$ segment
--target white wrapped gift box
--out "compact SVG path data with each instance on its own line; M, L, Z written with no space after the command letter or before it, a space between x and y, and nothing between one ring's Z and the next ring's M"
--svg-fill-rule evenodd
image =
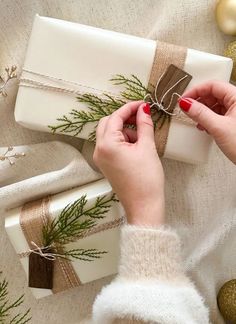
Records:
M120 228L117 227L109 229L105 230L98 233L92 234L77 241L66 245L65 250L81 248L88 249L97 249L100 251L106 251L107 253L102 255L100 259L95 259L90 262L82 261L78 260L72 261L72 265L82 284L110 275L117 273L119 254L119 246ZM98 196L110 195L112 190L107 180L103 179L87 185L52 196L49 209L50 215L52 217L57 217L64 207L69 204L72 203L86 193L88 201L88 206L93 203ZM18 254L29 250L29 246L21 228L20 221L20 215L22 207L8 211L5 221L5 229L14 248ZM97 220L97 224L99 225L113 221L124 217L124 213L123 209L119 203L111 203L111 207L104 219ZM48 289L30 288L36 298L41 298L52 294L52 291ZM19 258L28 278L28 272L29 256Z
M81 90L109 92L119 95L121 87L112 85L109 81L115 74L122 74L126 76L135 75L147 86L154 58L156 47L156 42L151 40L65 21L36 15L24 63L24 70L55 78L49 80L42 76L23 71L22 78L30 78L40 82L47 82L54 86L62 86L56 79L70 80L70 87L73 87L73 82L81 85ZM37 130L50 132L49 125L57 125L57 119L70 113L72 109L88 110L87 106L77 102L75 96L48 90L20 87L17 97L15 111L15 118L18 123L26 127ZM165 150L165 157L192 163L205 162L207 158L212 140L205 132L201 132L193 126L176 120L172 120ZM232 63L231 59L187 48L187 53L184 70L193 76L188 88L207 80L214 79L228 81L232 70ZM87 125L78 136L86 140L94 125Z

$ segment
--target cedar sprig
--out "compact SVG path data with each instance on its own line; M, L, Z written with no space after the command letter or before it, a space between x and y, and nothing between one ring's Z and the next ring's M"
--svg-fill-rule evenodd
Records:
M129 101L145 100L143 99L153 91L154 86L150 85L150 89L146 88L138 77L132 74L130 78L120 74L116 74L110 81L116 86L122 86L125 88L120 93L119 97L112 96L109 94L104 94L100 97L90 93L86 93L82 94L77 97L78 102L85 104L89 110L87 111L74 109L69 113L69 117L65 115L61 118L56 119L60 122L58 125L49 127L53 133L59 132L64 133L69 133L74 136L78 136L87 124L92 123L94 124L94 130L89 133L88 140L94 142L96 141L96 128L100 119L109 115ZM166 114L161 110L158 110L153 106L151 113L155 128L161 129L166 120L170 122L170 116ZM149 95L147 101L152 105L154 102ZM136 128L133 125L132 128Z
M124 76L125 75L118 74L109 81L112 81L114 85L124 85L125 89L120 93L121 97L128 100L129 101L143 100L145 96L145 95L149 93L149 91L142 83L138 78L138 77L132 74L130 79Z
M104 93L101 98L96 95L88 93L87 93L77 96L77 101L86 104L91 111L96 114L100 115L109 115L120 107L125 104L125 101L117 97L113 97L109 94Z
M94 124L94 129L89 135L89 141L95 141L96 137L96 128L98 123L100 119L107 116L111 114L122 106L129 101L139 100L143 100L146 94L149 93L148 90L136 76L132 75L130 79L122 75L118 74L110 80L115 86L124 85L124 90L120 92L120 96L114 96L105 93L100 97L96 95L89 93L85 93L77 96L77 101L86 105L89 111L79 110L73 109L69 114L69 116L64 115L63 117L57 119L60 123L54 126L49 126L49 127L53 133L59 132L64 133L69 133L75 136L79 135L87 124L92 123Z
M69 117L65 115L61 118L56 119L61 123L56 126L49 126L49 127L53 133L59 132L68 133L72 133L74 137L81 133L85 126L90 123L98 123L100 119L111 114L113 112L125 104L125 100L114 98L108 94L104 94L101 98L93 94L85 93L77 96L78 103L79 102L86 104L90 111L79 111L74 109L69 113ZM94 137L95 133L94 131L93 134L90 134L90 140L92 141Z
M5 324L24 324L28 323L31 319L30 314L29 316L30 310L30 309L27 310L23 313L21 313L13 314L14 310L24 303L24 295L22 295L12 302L8 299L9 292L8 291L8 283L6 279L3 279L0 283L0 323Z
M96 226L97 224L96 220L104 218L111 207L111 203L119 201L115 198L115 194L108 196L97 197L96 200L92 206L87 207L88 200L85 194L72 203L67 205L58 216L51 221L47 221L43 228L43 245L46 247L52 247L57 248L57 246L63 247L64 245L77 240L86 231ZM61 253L56 251L57 256L60 257L71 260L73 258L87 261L91 261L96 258L100 258L106 251L99 251L96 249L74 249Z
M67 259L77 259L83 261L87 261L89 262L94 260L95 259L101 258L102 255L108 253L105 251L99 251L96 249L71 249L73 250L65 251L64 256Z

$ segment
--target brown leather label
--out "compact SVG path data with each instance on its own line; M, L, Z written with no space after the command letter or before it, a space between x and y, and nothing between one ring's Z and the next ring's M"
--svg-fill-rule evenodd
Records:
M53 260L49 260L36 253L31 253L29 256L29 287L36 288L52 289L53 287L53 272L54 262ZM42 249L42 253L46 253L53 252L48 249Z
M163 106L166 110L168 107L168 112L172 113L177 103L178 97L177 95L172 94L177 93L181 96L188 85L192 78L192 76L183 70L179 68L172 64L171 63L161 78L157 87L156 91L157 99L160 104L161 102ZM155 100L154 93L155 91L155 87L152 92L153 99Z

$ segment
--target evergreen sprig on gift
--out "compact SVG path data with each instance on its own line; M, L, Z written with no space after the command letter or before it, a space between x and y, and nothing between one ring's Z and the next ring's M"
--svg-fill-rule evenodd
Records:
M56 119L62 123L56 126L49 126L54 133L58 131L65 133L73 133L73 136L77 136L83 129L86 124L91 123L97 123L101 118L109 115L120 107L126 103L120 99L116 99L105 93L102 98L90 93L85 93L87 94L82 94L77 97L78 102L85 103L88 107L90 111L79 111L75 109L72 110L69 117L65 115L62 118ZM95 139L95 130L89 134L89 140L94 141Z
M118 86L122 85L124 86L124 90L120 92L120 96L116 97L109 94L104 94L100 97L90 93L86 93L82 94L77 97L78 102L85 104L89 110L87 111L73 109L69 114L69 116L65 115L57 120L60 124L53 126L49 126L49 127L53 133L59 132L76 136L81 133L85 126L90 123L94 123L95 125L94 130L89 135L89 141L96 141L96 127L100 119L109 115L129 101L144 100L145 96L151 93L134 74L129 78L128 78L118 73L115 77L110 80L113 84ZM158 123L162 126L165 120L166 116L163 112L152 109L152 114L155 128Z
M23 313L19 312L15 312L15 311L19 306L23 304L24 300L24 295L22 295L15 300L13 301L9 301L8 283L6 279L4 279L0 281L0 323L3 324L24 324L28 323L31 319L30 314L30 309L27 310Z
M95 202L91 207L87 207L88 200L85 194L72 203L67 205L55 219L47 221L43 228L43 243L44 247L51 247L56 250L55 255L58 257L64 258L69 260L74 259L78 259L84 261L91 261L94 259L99 258L104 254L108 252L104 251L100 251L96 249L73 249L69 250L63 249L64 245L77 240L87 231L91 229L97 225L97 220L104 218L111 207L111 203L119 201L115 198L115 194L108 196L97 197Z
M130 79L120 74L118 74L109 81L112 81L114 85L124 85L124 90L120 93L121 97L129 101L133 101L142 100L144 99L145 95L149 93L149 91L142 83L138 78L138 77L132 74Z

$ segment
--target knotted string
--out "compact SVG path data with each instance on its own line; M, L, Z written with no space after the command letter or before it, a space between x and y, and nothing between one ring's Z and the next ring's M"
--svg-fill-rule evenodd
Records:
M52 245L51 245L44 247L40 247L33 241L31 241L31 245L32 245L36 248L34 249L29 249L27 252L28 254L33 253L39 255L44 258L48 260L55 261L57 257L61 257L61 255L56 253L49 252L45 252L42 250L46 250L52 248Z
M165 107L164 109L163 103L164 99L171 90L173 89L181 82L186 78L187 78L187 75L186 75L180 79L164 93L159 102L157 96L157 91L160 83L165 73L165 71L161 76L156 84L154 94L155 101L153 98L151 94L149 93L144 96L144 101L146 101L148 97L149 98L150 98L152 103L151 103L150 107L152 108L154 105L157 109L157 111L161 111L160 110L167 114L172 116L176 116L180 114L181 112L180 108L178 111L178 113L172 113L168 111L172 104L173 98L175 95L179 98L182 98L182 96L176 92L174 92L172 93L170 102L166 109ZM217 103L216 103L208 108L212 109L219 104ZM199 97L195 99L195 100L200 102L201 98L202 97Z
M181 82L186 78L189 77L186 75L180 79L165 92L161 98L159 102L157 96L157 91L160 83L165 73L165 71L161 76L156 84L154 93L155 101L153 98L151 94L149 93L144 96L144 100L145 102L148 97L150 98L152 103L150 106L151 108L154 106L156 107L158 111L162 110L165 113L172 116L175 116L179 114L180 114L180 109L178 113L172 113L168 111L172 104L173 99L174 95L179 96L177 97L181 98L181 94L180 96L177 92L172 93L170 102L166 109L165 107L164 109L163 103L164 99L171 90L173 89Z

